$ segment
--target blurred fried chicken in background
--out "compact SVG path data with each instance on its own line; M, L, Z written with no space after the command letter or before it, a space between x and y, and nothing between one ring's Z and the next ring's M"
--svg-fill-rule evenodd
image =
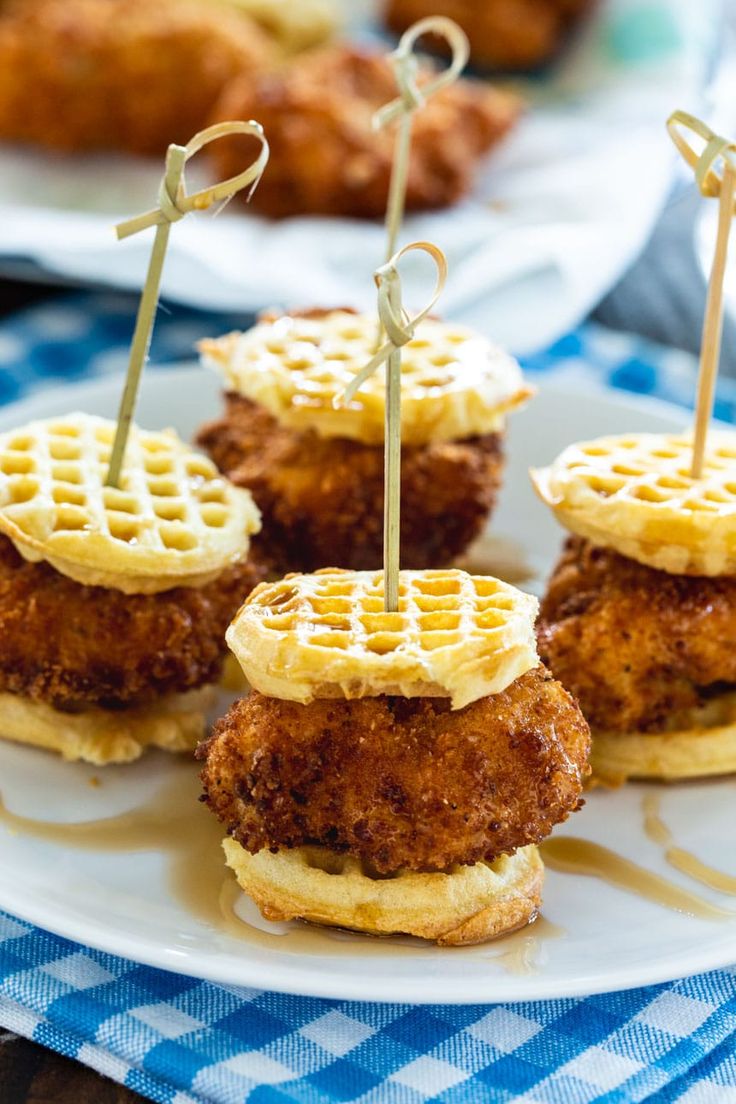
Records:
M455 20L465 31L471 41L471 59L478 64L510 69L525 69L544 63L560 46L565 34L578 16L591 5L591 0L387 0L385 18L389 27L398 34L418 19L433 15L442 15Z
M111 149L140 154L159 154L172 142L184 143L210 121L213 108L227 82L235 76L251 75L273 61L276 49L268 35L253 21L222 4L189 0L13 0L2 8L0 19L0 138L33 143L68 152Z
M212 118L258 118L268 136L271 151L267 184L253 195L251 208L272 217L312 214L373 218L382 216L386 208L394 142L394 127L373 131L372 114L397 95L396 79L387 56L340 43L305 55L279 71L244 76L226 87ZM457 201L471 188L479 160L513 125L522 109L519 96L478 83L460 80L431 99L415 116L406 210L441 208ZM223 177L239 171L242 160L237 143L225 140L212 149Z

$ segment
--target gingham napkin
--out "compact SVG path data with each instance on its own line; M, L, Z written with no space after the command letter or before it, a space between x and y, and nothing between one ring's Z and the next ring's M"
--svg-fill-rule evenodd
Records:
M71 943L0 912L0 1024L89 1065L160 1103L267 1104L481 1104L514 1101L530 1104L634 1103L736 1104L736 967L664 985L588 998L501 1005L453 1007L337 1002L211 984L145 967ZM75 295L29 311L0 325L0 403L16 398L28 389L119 369L125 365L134 309L127 297ZM694 366L691 357L588 325L526 362L526 368L589 386L592 381L689 404L693 394ZM153 363L190 356L193 342L204 334L247 323L247 318L178 311L160 314L152 355ZM725 382L717 404L718 417L736 421L736 385Z

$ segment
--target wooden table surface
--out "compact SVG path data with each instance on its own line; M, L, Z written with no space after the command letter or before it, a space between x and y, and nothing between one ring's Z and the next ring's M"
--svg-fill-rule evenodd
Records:
M71 1060L60 1056L34 1043L0 1030L0 1101L4 1104L145 1104L143 1098L120 1085Z

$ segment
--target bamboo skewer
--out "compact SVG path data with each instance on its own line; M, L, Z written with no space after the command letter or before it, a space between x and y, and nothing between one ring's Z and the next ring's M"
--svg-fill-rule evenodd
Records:
M393 612L398 610L400 557L401 457L401 346L393 346L386 362L386 391L384 437L384 522L383 545L384 571L384 609ZM389 277L387 284L387 308L394 319L401 318L402 306L400 280Z
M701 479L703 472L708 430L712 416L720 357L723 322L723 289L730 234L736 202L736 144L717 135L700 120L684 112L676 111L667 122L669 132L678 149L689 165L695 169L695 179L703 196L719 198L718 226L713 261L710 274L701 342L692 461L690 473L693 479ZM695 151L683 133L681 127L691 131L706 143L700 155ZM723 163L723 173L719 176L715 167L720 159Z
M469 41L463 30L453 20L440 16L432 16L417 21L403 34L395 51L389 55L400 95L373 114L373 129L382 129L398 119L399 123L395 140L385 222L386 236L385 262L395 255L405 208L414 114L435 94L455 81L466 65L469 55ZM420 87L417 82L418 60L414 50L417 40L427 34L439 35L447 41L451 51L450 64L436 76ZM384 329L379 325L377 345L381 343Z
M723 322L723 288L736 187L736 167L727 162L722 181L719 207L718 228L713 263L709 280L706 310L702 334L696 415L691 474L694 479L702 477L707 434L713 410L716 382L719 367Z
M399 603L401 450L401 350L413 337L417 327L433 309L444 288L447 272L447 263L443 251L431 242L420 241L407 244L374 273L378 296L378 314L387 339L370 361L353 379L343 394L336 401L336 405L344 405L352 400L362 385L382 364L386 363L386 380L384 466L385 475L384 496L384 609L389 612L398 612ZM412 318L403 309L400 275L397 266L404 255L417 250L425 252L433 259L437 270L435 288L427 305Z
M150 227L156 228L150 259L138 309L135 328L130 350L128 370L121 400L106 482L108 486L119 487L127 442L135 410L141 375L148 356L160 289L161 278L172 224L193 210L203 210L220 201L228 199L250 184L249 198L259 181L268 161L269 148L260 124L253 121L230 121L216 124L195 135L186 146L171 144L167 150L165 174L159 187L158 206L150 211L119 224L116 228L117 238L121 240ZM222 137L236 134L248 134L260 141L261 149L257 159L238 175L188 195L185 190L184 173L186 162L206 145Z

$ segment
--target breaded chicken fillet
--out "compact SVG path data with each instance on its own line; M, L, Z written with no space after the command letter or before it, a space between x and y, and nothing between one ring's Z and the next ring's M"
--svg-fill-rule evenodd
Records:
M250 490L263 516L263 530L253 538L253 548L277 573L317 569L333 561L359 570L379 567L382 557L384 464L383 447L345 438L325 438L310 430L302 431L283 426L262 407L241 396L229 392L223 417L203 427L196 441L231 481ZM504 461L501 432L462 440L403 447L402 452L401 558L406 568L419 569L449 564L482 532L501 485Z
M538 635L540 657L577 699L592 728L607 732L656 732L677 726L678 720L713 695L736 686L736 578L677 575L651 568L577 537L571 537L555 570L541 607Z
M57 572L45 562L27 563L6 537L0 536L0 690L46 703L59 710L77 710L96 706L115 710L154 702L165 695L180 693L219 680L227 650L224 640L225 629L243 600L265 574L261 567L248 558L226 569L213 581L201 587L180 587L152 595L128 594L107 588L84 586Z
M377 218L385 213L393 157L394 127L376 131L371 123L374 112L397 96L396 80L387 56L343 44L306 54L281 70L255 76L248 74L228 85L214 110L214 118L257 118L265 129L271 149L267 185L254 192L249 206L273 218L312 214ZM470 191L480 160L516 122L522 106L516 94L461 80L434 96L415 116L406 201L406 210L441 208L454 203ZM242 158L236 143L223 141L212 151L224 178L240 170Z
M239 843L250 852L315 844L359 857L365 868L384 875L398 870L435 871L494 858L542 839L581 804L582 783L588 772L589 729L571 697L541 666L521 676L502 692L453 711L447 699L380 697L351 700L316 700L304 705L253 694L235 704L197 754L206 761L202 774L207 803Z

